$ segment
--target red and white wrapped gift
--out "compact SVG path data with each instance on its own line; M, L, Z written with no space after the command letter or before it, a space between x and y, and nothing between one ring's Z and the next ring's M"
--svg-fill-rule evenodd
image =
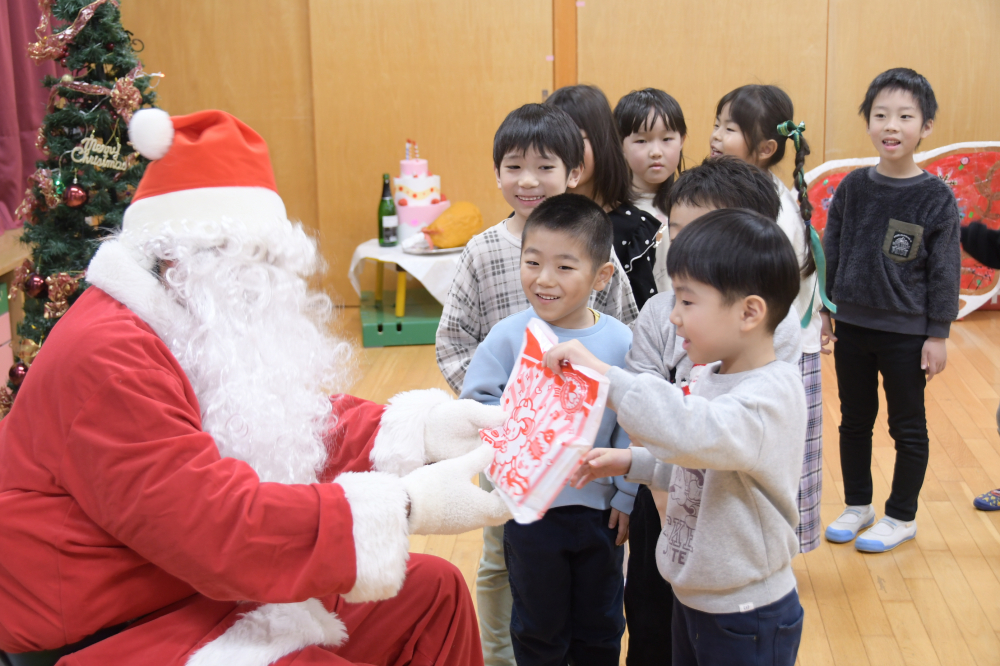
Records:
M480 430L483 441L495 448L494 460L487 472L487 476L500 493L518 523L528 524L542 517L579 466L583 457L593 446L603 417L609 384L606 377L590 369L568 365L563 368L564 380L542 366L542 355L558 343L558 338L543 321L533 318L528 324L519 357L501 397L501 406L508 417L502 429Z

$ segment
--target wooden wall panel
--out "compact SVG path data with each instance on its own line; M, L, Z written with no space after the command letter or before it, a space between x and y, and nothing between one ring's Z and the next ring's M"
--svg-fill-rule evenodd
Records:
M835 159L872 156L877 154L866 133L864 120L857 112L869 84L880 72L895 67L910 67L927 77L933 88L939 105L934 131L921 145L921 151L961 141L1000 140L1000 78L996 70L996 55L1000 49L1000 3L995 0L964 0L949 2L937 0L830 0L826 159Z
M514 2L458 2L454 0L422 0L418 2L387 0L310 0L310 14L313 69L320 226L324 253L331 265L325 284L349 305L358 302L346 276L354 246L377 235L377 209L383 173L397 174L407 137L416 140L433 173L440 174L443 192L453 201L468 200L480 207L488 223L498 221L510 213L496 186L492 163L492 138L505 114L524 103L542 101L542 91L553 86L552 63L545 58L552 53L552 0L518 0Z
M140 56L147 71L161 71L166 75L157 88L160 106L175 116L214 107L232 113L260 133L268 144L279 190L291 218L317 229L316 164L314 153L308 0L203 0L191 3L179 3L166 0L130 0L122 3L123 25L146 45Z
M780 85L791 97L795 106L795 122L805 121L812 154L807 163L807 169L823 162L825 94L827 0L756 0L752 2L732 2L728 0L634 0L626 4L612 0L588 0L578 10L579 82L600 85L613 105L628 91L645 87L659 87L675 97L683 109L689 133L684 151L688 166L698 164L706 156L717 102L724 94L741 85L755 83ZM787 153L777 172L789 183L793 159Z
M574 85L578 82L577 33L577 5L575 0L552 0L553 20L554 89L570 85Z

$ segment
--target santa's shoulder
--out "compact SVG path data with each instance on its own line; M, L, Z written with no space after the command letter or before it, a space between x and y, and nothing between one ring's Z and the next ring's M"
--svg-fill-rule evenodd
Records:
M97 287L91 285L58 321L33 362L28 374L45 375L47 382L57 382L60 377L77 384L78 391L85 392L116 374L144 369L165 371L176 374L180 369L166 345L144 321L127 307Z

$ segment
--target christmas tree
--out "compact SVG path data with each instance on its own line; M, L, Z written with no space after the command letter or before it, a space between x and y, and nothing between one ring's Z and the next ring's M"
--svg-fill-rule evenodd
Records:
M25 224L21 241L32 246L32 258L16 271L11 297L24 292L24 320L17 326L21 342L15 351L16 363L10 368L7 389L0 391L0 417L8 411L33 359L53 326L86 287L83 275L101 239L121 228L122 216L148 163L128 144L127 127L132 114L141 107L154 105L155 95L149 88L152 75L144 73L135 51L136 40L122 27L118 0L40 0L42 15L36 34L39 41L29 46L28 55L35 61L58 60L67 71L61 78L45 77L43 84L50 92L47 112L36 143L45 157L29 180L29 188L16 216Z

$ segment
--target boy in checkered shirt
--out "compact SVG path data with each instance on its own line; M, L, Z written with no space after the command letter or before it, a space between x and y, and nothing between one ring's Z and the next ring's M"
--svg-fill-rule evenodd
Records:
M584 139L571 117L559 108L538 104L527 104L509 114L495 134L493 154L495 174L504 199L514 210L511 216L470 240L459 260L456 275L448 294L436 335L436 354L439 367L452 389L459 394L469 364L476 349L495 324L509 315L528 309L529 304L521 286L519 274L522 229L527 217L545 198L561 194L576 185L583 171ZM616 269L610 283L601 291L592 293L590 306L629 325L637 318L638 312L630 285L617 258L611 257Z
M528 104L510 113L495 134L493 154L496 179L504 198L514 211L508 218L471 239L460 258L457 273L449 292L436 335L436 354L439 367L454 392L460 394L467 369L476 349L494 326L508 316L528 309L529 303L520 279L521 238L527 216L546 198L562 194L578 183L584 164L584 141L576 124L566 112L552 105ZM478 616L486 666L497 666L515 663L509 631L512 602L507 572L503 562L503 526L484 529L484 554L477 577ZM629 282L613 250L608 258L614 265L613 277L603 290L592 292L588 305L629 325L639 316ZM484 474L480 474L480 486L491 491L492 487Z

